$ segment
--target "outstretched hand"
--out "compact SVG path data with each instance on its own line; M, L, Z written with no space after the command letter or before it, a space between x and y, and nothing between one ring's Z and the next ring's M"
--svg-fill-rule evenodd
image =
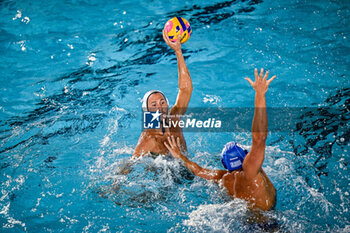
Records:
M168 46L172 48L175 52L181 51L181 41L180 43L181 37L181 33L178 37L176 42L172 42L169 37L167 32L164 30L163 31L163 38L165 42L166 42Z
M274 80L276 76L273 76L271 79L267 80L269 73L269 71L268 70L265 74L265 76L263 76L264 72L264 69L262 68L259 75L258 76L258 71L256 67L255 69L255 82L253 82L249 77L245 78L251 85L258 94L264 94L267 92L269 84Z
M176 142L174 136L170 136L172 137L168 137L168 145L165 141L164 144L171 153L175 158L181 158L182 154L180 144L180 139L178 136Z

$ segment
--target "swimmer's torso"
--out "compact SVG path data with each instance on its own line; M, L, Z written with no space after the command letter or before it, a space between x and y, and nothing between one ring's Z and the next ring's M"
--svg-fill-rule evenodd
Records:
M251 207L257 207L263 210L269 210L274 207L276 200L276 191L273 185L264 172L261 168L260 171L254 180L250 181L247 181L243 174L243 171L236 171L229 173L223 176L222 180L222 184L228 191L231 197L234 197L246 200L250 203Z
M167 138L171 136L174 136L175 138L179 137L180 139L180 143L182 151L187 151L187 148L185 140L182 131L182 129L178 127L172 127L170 128L164 128L164 132L161 130L146 130L142 133L140 137L134 153L135 156L138 156L150 153L150 154L157 155L161 154L164 155L168 155L169 152L167 148L165 147L164 142L167 142Z

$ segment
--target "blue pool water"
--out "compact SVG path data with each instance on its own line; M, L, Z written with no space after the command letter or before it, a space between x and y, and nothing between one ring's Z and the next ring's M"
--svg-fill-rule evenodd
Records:
M118 1L13 1L5 0L0 2L0 139L0 225L5 232L104 232L241 232L262 231L264 227L245 222L249 211L242 200L230 200L216 185L191 175L175 160L163 157L139 159L129 175L115 175L114 171L129 159L141 133L140 120L141 97L149 89L161 89L173 104L177 93L177 66L174 54L163 41L161 31L166 21L174 16L181 16L189 20L193 29L192 38L182 47L193 82L194 89L189 107L252 107L254 92L243 77L253 77L253 69L262 67L277 75L267 94L267 105L273 107L331 107L334 111L306 115L300 119L298 132L270 132L263 167L278 192L276 209L264 214L277 223L281 232L350 232L349 207L349 166L350 134L349 130L350 74L350 3L346 1L308 1L304 0L284 1L159 1L124 0ZM234 139L249 147L251 139L249 132L211 133L189 133L185 133L190 159L207 168L222 169L219 158L222 145ZM114 179L118 185L115 193L106 193ZM346 125L345 129L339 130L338 125Z

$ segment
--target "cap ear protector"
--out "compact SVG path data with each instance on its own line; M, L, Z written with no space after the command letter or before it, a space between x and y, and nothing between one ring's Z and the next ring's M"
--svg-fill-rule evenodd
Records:
M148 98L153 94L158 93L162 94L166 101L169 107L169 102L167 98L165 97L164 93L158 90L150 90L152 91L148 91L144 96L142 100L142 107L143 111L148 111Z
M226 170L233 171L241 168L243 164L244 159L248 153L248 151L244 149L235 142L228 142L224 147L222 153L222 163Z

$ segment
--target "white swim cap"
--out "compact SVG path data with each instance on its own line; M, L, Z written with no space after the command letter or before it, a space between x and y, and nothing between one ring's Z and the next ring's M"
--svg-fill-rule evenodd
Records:
M164 93L158 90L150 90L152 91L148 91L144 96L142 100L142 107L143 111L148 111L148 99L150 96L151 95L155 93L159 93L162 94L167 102L167 103L169 107L169 102L167 98L165 97Z

